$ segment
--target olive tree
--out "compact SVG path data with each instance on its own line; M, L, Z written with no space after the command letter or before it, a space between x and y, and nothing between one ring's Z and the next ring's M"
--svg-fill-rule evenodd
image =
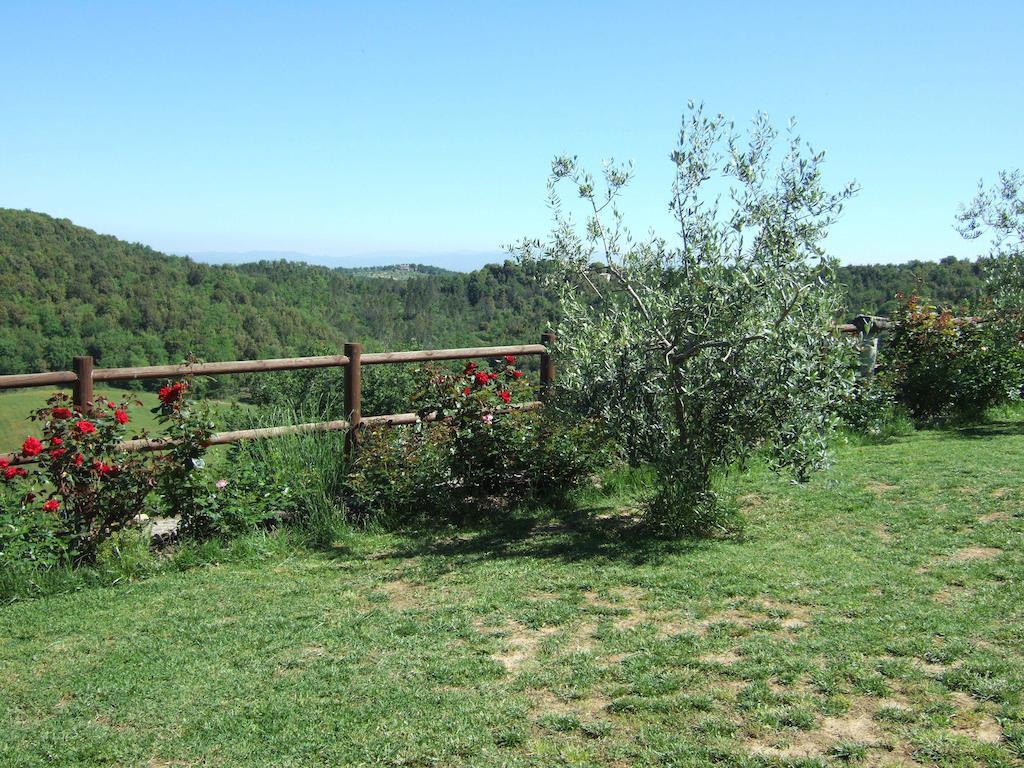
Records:
M977 194L970 204L962 207L957 217L959 231L966 239L976 239L987 233L991 238L989 257L986 266L986 278L987 288L997 311L1011 311L1016 314L1024 307L1024 175L1020 170L1000 172L998 182L989 190L980 182Z
M957 218L959 231L966 239L976 239L987 233L991 237L988 258L984 260L985 291L988 302L976 308L974 329L969 335L977 337L972 356L980 359L968 371L975 377L983 377L994 382L990 389L1001 393L1001 397L975 398L977 402L986 405L1003 400L1024 397L1024 274L1024 172L1015 171L1000 171L997 182L988 190L979 182L978 193L968 206L962 206ZM962 356L965 363L972 357Z
M571 157L555 158L548 189L555 222L548 241L526 240L513 247L521 259L549 259L559 283L561 318L558 334L559 379L574 411L602 417L635 461L652 463L660 482L648 505L650 518L674 531L705 530L724 524L723 507L714 490L715 478L759 451L777 468L790 468L800 480L825 462L834 405L852 378L848 347L833 330L841 306L834 261L823 252L822 239L856 187L827 192L820 177L823 154L810 151L789 125L785 147L778 157L779 132L760 114L743 138L723 116L710 117L691 103L671 158L676 170L669 206L677 229L671 239L652 234L635 240L617 203L633 168L606 162L600 184ZM561 197L566 185L572 190L571 203Z

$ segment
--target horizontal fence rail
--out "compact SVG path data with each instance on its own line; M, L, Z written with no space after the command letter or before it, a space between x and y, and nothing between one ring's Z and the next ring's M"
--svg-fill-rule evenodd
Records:
M351 343L345 345L345 354L337 355L115 368L93 368L93 357L81 356L74 359L73 370L30 374L0 375L0 390L7 389L72 384L74 406L85 414L93 408L93 383L203 375L207 376L337 367L345 368L344 396L347 419L214 433L209 439L209 445L223 445L251 439L263 439L315 432L347 431L346 450L351 452L357 444L359 428L408 425L437 419L437 413L421 415L413 412L362 417L361 411L361 369L363 365L394 364L513 356L541 356L540 381L542 394L549 391L556 375L550 349L555 342L555 334L548 332L541 335L541 344L534 344L375 353L363 353L361 344ZM123 442L118 448L128 452L166 450L174 445L173 441L157 438L140 438ZM11 464L28 464L36 460L14 453L0 456ZM542 406L543 400L515 404L504 410L533 410Z

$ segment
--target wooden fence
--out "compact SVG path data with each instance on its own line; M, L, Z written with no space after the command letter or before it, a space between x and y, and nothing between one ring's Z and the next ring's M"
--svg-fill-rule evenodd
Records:
M72 384L74 406L86 414L92 409L94 383L151 379L161 379L200 375L204 376L335 367L344 367L344 408L347 419L216 433L209 439L212 445L226 444L248 439L258 439L310 432L347 430L351 437L361 427L412 424L425 418L414 412L395 414L363 416L361 408L361 372L363 366L483 358L500 358L507 355L540 357L540 380L542 394L549 391L556 375L550 349L556 339L553 333L545 332L538 344L373 353L364 353L360 343L344 344L344 354L339 355L116 368L95 368L92 356L74 357L73 370L42 373L0 375L0 390L8 389ZM158 439L136 439L120 444L127 451L158 450L169 447L169 441ZM0 455L13 464L30 462L18 454ZM514 405L520 409L534 409L542 405L541 400ZM432 420L434 416L428 414L425 420Z

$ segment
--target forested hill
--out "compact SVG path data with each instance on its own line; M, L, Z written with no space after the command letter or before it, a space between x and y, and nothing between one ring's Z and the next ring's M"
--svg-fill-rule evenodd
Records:
M953 308L976 301L982 288L982 267L980 262L949 256L938 262L911 261L901 264L858 265L841 267L840 277L847 290L847 307L851 314L887 315L897 306L896 293L907 295L915 293L927 298L934 304Z
M371 349L534 342L553 317L554 304L522 266L510 264L490 266L472 273L426 274L399 280L282 261L233 266L211 266L164 254L37 213L0 209L0 374L67 368L73 355L90 353L105 367L179 361L190 351L204 360L222 360L302 354L339 349L345 341L359 341Z
M207 361L294 355L340 349L345 341L362 341L369 350L533 342L555 317L555 301L542 288L536 270L508 262L466 274L417 269L343 270L282 261L217 267L159 253L144 245L132 244L38 213L0 209L0 374L66 369L75 354L90 353L105 367L180 361L190 352ZM917 291L943 304L957 304L976 295L980 282L976 263L951 259L936 263L845 267L841 277L849 287L848 311L878 314L890 310L894 293Z

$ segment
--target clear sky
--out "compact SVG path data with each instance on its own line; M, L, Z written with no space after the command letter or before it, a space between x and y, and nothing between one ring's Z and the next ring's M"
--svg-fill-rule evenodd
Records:
M603 158L634 159L638 176L624 202L638 228L665 227L671 168L668 158L688 98L742 122L763 109L780 126L795 115L802 135L828 152L827 179L835 186L855 177L863 189L829 239L829 249L847 264L976 255L982 244L963 242L951 227L958 204L971 198L980 177L992 181L998 169L1024 166L1024 81L1019 64L1024 2L595 2L140 3L3 0L0 9L0 207L31 208L167 251L294 251L340 258L371 254L417 254L422 261L460 252L467 268L523 235L544 235L549 223L544 186L553 154L572 152L596 170Z

